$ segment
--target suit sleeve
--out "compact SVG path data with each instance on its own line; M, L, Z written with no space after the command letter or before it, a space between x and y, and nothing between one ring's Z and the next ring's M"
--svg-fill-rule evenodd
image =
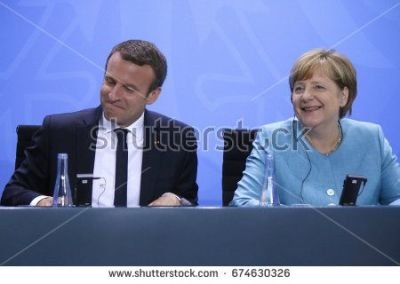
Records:
M4 190L1 201L1 205L12 206L25 205L29 205L33 199L40 195L52 195L49 191L48 167L48 154L49 141L48 131L50 123L50 117L46 117L41 128L33 135L33 146L27 148L24 153L25 154L25 158L19 167L14 172Z
M198 205L198 199L197 194L198 190L198 186L196 182L197 172L197 166L198 162L197 157L197 142L196 137L192 128L185 128L183 132L182 144L183 158L180 168L179 175L177 181L176 190L176 194L184 198L189 201L194 205Z

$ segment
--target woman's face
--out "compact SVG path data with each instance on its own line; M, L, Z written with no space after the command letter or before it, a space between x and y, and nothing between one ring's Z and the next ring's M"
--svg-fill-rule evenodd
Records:
M296 81L294 84L292 96L292 102L295 113L298 119L302 122L304 126L312 128L325 127L336 125L339 119L339 109L347 104L348 96L348 88L346 87L340 90L339 86L325 74L319 70L316 70L309 79L301 81Z

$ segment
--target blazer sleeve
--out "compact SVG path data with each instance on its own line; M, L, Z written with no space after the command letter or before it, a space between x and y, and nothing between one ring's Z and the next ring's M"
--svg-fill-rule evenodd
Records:
M391 203L396 205L400 204L400 168L397 157L393 152L391 147L389 143L385 137L381 128L379 126L379 139L381 147L382 164L381 165L381 184L380 203L387 205Z
M243 206L248 207L255 206L259 206L259 202L261 195L262 188L264 181L265 163L265 159L267 152L267 148L265 144L266 139L264 139L267 135L266 131L262 128L257 134L256 138L253 143L253 148L251 152L246 161L246 165L241 179L238 183L238 186L235 192L233 199L230 204L230 206Z

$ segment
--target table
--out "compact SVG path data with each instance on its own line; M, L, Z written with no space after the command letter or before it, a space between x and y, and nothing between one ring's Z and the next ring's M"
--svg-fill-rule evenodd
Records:
M167 266L217 266L270 265L274 266L311 265L400 265L400 207L383 207L340 207L314 208L292 207L268 208L203 208L199 207L177 208L56 208L0 207L0 264L5 265L70 265Z

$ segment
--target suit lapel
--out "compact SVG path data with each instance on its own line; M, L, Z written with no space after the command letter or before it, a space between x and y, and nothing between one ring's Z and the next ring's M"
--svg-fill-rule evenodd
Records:
M155 181L157 180L158 174L160 171L160 153L155 145L160 142L158 122L154 114L146 110L145 109L144 120L143 151L142 166L141 184L140 197L140 206L146 206L155 199Z
M77 167L77 173L93 173L97 138L97 133L99 120L102 113L101 107L99 107L94 110L94 112L83 117L82 121L83 123L78 126L76 130L76 148L78 160Z

